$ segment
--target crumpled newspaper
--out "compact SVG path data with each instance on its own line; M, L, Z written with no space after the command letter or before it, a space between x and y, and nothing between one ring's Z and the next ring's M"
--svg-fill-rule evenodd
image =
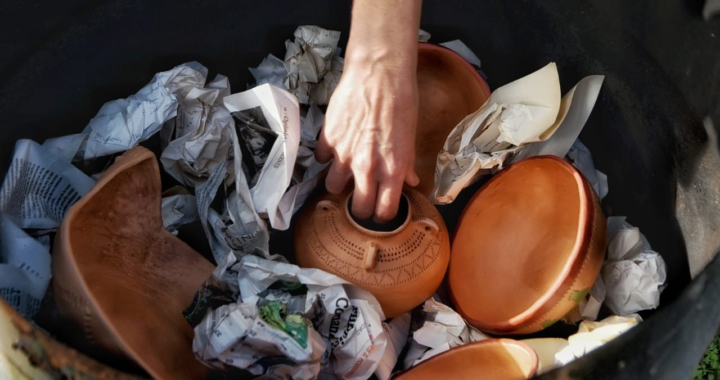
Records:
M434 188L430 197L435 204L446 204L452 202L460 191L473 182L482 174L487 174L492 168L501 168L508 156L516 150L518 145L543 140L553 133L552 127L556 120L560 106L560 86L556 65L551 63L538 71L495 90L487 101L478 110L464 118L449 134L442 149L438 154Z
M184 188L180 186L176 186L162 193L161 209L161 213L164 227L169 231L176 234L179 227L193 222L198 219L197 204L195 196L191 194Z
M199 359L212 366L229 365L247 369L256 374L281 374L297 379L311 379L330 371L340 379L366 379L375 371L387 345L387 337L382 325L384 314L372 294L333 275L317 269L303 269L291 264L267 260L251 255L244 256L238 263L231 252L199 292L186 314L190 320L204 314L203 320L195 328L194 351ZM226 304L225 308L208 306Z
M165 124L168 131L162 131L170 138L174 133L175 139L170 141L162 153L160 160L166 171L182 184L193 187L199 183L205 181L214 167L226 158L231 142L230 134L234 124L230 113L224 108L222 99L230 94L230 86L227 77L219 75L204 87L192 87L184 98L179 98L177 117Z
M596 170L594 164L591 153L587 147L578 139L573 144L567 154L567 158L572 164L576 168L580 171L589 182L601 200L607 195L609 190L607 177L603 172Z
M68 161L74 158L87 160L124 151L136 146L159 131L165 122L176 116L178 98L183 98L192 88L201 87L205 84L208 69L196 62L190 62L178 66L168 71L157 73L150 82L135 94L123 99L116 100L105 103L97 114L80 134L65 136L46 140L43 145Z
M300 110L295 97L283 90L269 84L265 84L244 92L224 98L225 105L235 119L235 130L238 136L244 167L248 173L250 192L255 210L261 217L267 217L272 227L281 230L288 229L293 214L302 204L317 185L322 171L326 165L318 164L312 155L312 149L316 143L317 135L322 125L323 115L317 107L310 107L301 125Z
M232 131L233 146L227 162L222 162L211 172L208 180L197 185L196 190L197 209L200 221L205 231L216 263L221 264L226 258L230 252L240 256L247 254L256 254L268 258L269 248L269 234L266 224L255 211L240 160L242 156L239 150L236 133ZM221 196L221 207L220 211L211 207L219 192Z
M660 295L665 286L666 276L666 265L662 257L656 252L652 250L647 240L640 230L626 222L623 216L607 218L608 246L608 255L601 271L602 280L606 289L605 305L616 315L626 315L643 310L654 309L659 306Z
M561 99L558 72L553 62L538 71L495 90L484 105L461 121L450 133L441 152L438 154L434 188L430 197L435 204L450 204L460 191L484 175L491 174L502 168L510 157L515 161L540 154L551 154L564 157L582 129L594 105L604 77L600 76L591 76L583 79Z
M39 309L51 278L51 257L47 246L29 236L22 230L4 213L0 212L0 297L4 300L15 310L20 314L29 319L33 318Z
M380 380L388 380L394 373L393 371L406 344L409 336L412 317L410 313L406 313L392 319L388 322L383 322L383 328L388 337L388 343L383 356L375 372L376 377Z
M90 190L95 182L67 161L52 154L44 147L31 140L22 139L17 141L11 162L0 189L0 211L21 228L46 229L54 229L60 226L62 220L68 209Z
M284 61L270 54L266 57L257 68L250 68L251 74L255 77L257 85L269 83L278 87L283 87L296 96L300 104L308 104L327 105L330 98L340 79L344 64L344 60L339 55L338 44L341 32L327 30L319 27L306 25L298 27L294 33L295 41L287 40Z
M631 314L626 316L622 316L614 315L597 322L591 321L583 321L580 325L577 333L568 338L569 345L559 352L555 354L555 367L559 367L569 363L598 348L619 336L635 326L643 320L638 314Z
M458 346L487 339L487 336L475 328L467 324L465 320L454 310L430 297L423 305L422 310L415 310L413 316L413 325L421 325L418 329L412 332L412 341L403 363L405 369L412 367L436 355Z

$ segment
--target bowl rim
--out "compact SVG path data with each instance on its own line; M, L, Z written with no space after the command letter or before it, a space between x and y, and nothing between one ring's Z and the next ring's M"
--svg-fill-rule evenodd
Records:
M474 67L464 58L461 55L450 49L440 45L428 42L418 42L418 54L425 52L436 52L447 56L462 63L462 65L480 85L486 99L485 102L491 97L491 91L487 82Z
M439 360L450 355L459 350L464 350L471 349L474 347L498 344L502 346L514 346L529 354L530 362L530 370L525 378L528 379L536 375L539 364L539 359L537 353L527 344L518 340L507 338L489 338L455 347L427 359L420 363L401 372L396 375L398 377L422 366L422 365L430 362Z
M139 146L130 149L124 153L116 157L113 162L113 172L105 171L89 191L69 209L63 220L56 236L56 242L60 243L58 248L65 251L64 258L72 275L83 287L73 290L83 295L88 306L94 310L96 322L112 333L111 338L122 352L146 371L154 378L158 378L156 369L147 362L143 356L138 354L137 350L126 341L124 335L119 332L114 324L110 323L111 319L102 307L87 283L77 262L75 253L72 249L72 240L70 232L70 227L76 216L89 201L111 181L118 175L133 167L141 164L147 161L151 162L155 169L159 173L159 167L153 153L146 148ZM160 181L159 175L153 181Z
M469 207L479 196L486 187L522 163L537 160L549 160L561 165L571 173L578 187L580 206L580 215L578 221L578 228L575 245L558 277L543 295L524 311L504 321L496 322L487 322L478 320L469 315L458 302L448 278L448 290L452 303L459 314L475 327L481 330L499 333L512 333L527 325L535 323L552 311L574 284L584 265L592 235L596 211L593 191L578 170L568 162L556 156L544 155L527 158L509 166L496 175L479 189L473 196L463 210L457 224L462 221ZM451 244L451 255L448 267L448 277L449 279L453 260L452 249L453 244ZM456 240L459 228L455 228L452 241Z

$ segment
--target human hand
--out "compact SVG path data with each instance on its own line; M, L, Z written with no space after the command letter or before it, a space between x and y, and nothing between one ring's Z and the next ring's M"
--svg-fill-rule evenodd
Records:
M330 100L319 143L315 152L316 159L322 163L333 160L326 179L327 191L338 194L344 190L349 180L353 178L355 187L352 200L352 213L357 218L366 219L372 216L379 222L389 221L396 216L404 182L415 187L420 181L414 170L415 148L415 138L418 110L418 100L416 74L416 50L411 57L398 59L385 56L355 61L347 58L343 76Z

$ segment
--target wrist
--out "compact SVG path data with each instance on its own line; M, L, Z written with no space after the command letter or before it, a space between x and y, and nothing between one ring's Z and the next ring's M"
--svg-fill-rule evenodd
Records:
M350 69L356 66L361 67L371 67L377 69L390 69L415 73L417 62L417 41L406 43L390 45L386 43L372 44L365 41L357 42L349 41L345 57L346 68Z

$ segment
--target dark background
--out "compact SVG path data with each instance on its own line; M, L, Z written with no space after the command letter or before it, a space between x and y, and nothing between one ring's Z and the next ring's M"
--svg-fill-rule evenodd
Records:
M614 215L627 215L629 222L641 228L655 249L662 254L668 265L668 286L663 295L662 306L672 305L698 271L720 248L720 162L716 142L707 133L702 120L715 132L720 124L720 17L705 22L701 17L702 1L617 0L495 1L425 0L421 27L433 35L431 43L460 38L479 56L491 90L538 69L550 61L558 62L563 93L585 76L598 73L607 76L600 96L581 138L594 154L596 166L608 175L610 192L603 206ZM153 74L189 60L198 60L212 71L229 76L234 93L242 90L253 80L246 67L257 65L268 52L283 57L285 41L299 24L313 24L343 32L342 47L347 40L351 2L346 0L282 1L209 0L205 1L78 0L69 2L3 0L0 12L0 167L5 171L15 140L28 137L42 143L45 138L80 132L105 102L132 94L149 81ZM719 319L715 316L705 318L705 330L673 340L686 345L675 368L687 369L692 358L701 354L717 330ZM705 295L708 305L717 304L720 294ZM665 340L636 348L639 353L653 344L669 346Z

